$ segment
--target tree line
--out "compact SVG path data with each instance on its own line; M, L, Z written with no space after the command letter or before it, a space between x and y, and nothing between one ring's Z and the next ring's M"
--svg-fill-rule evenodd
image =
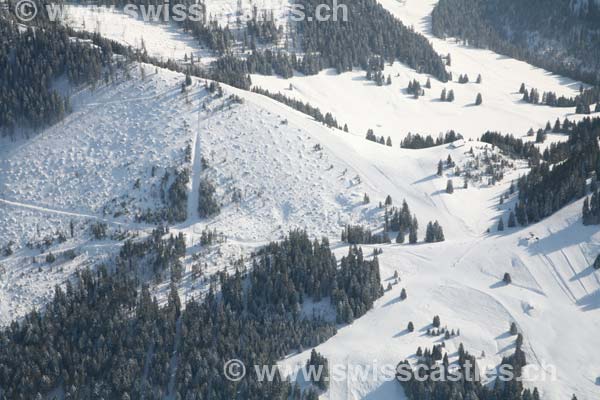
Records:
M33 310L22 320L0 330L0 397L4 399L43 398L59 392L72 399L108 398L129 399L137 398L158 399L169 397L188 399L317 399L316 391L302 390L277 374L273 381L258 381L254 373L237 383L225 378L223 367L229 359L240 359L248 365L261 364L272 365L289 353L318 345L336 333L335 323L316 315L304 315L300 308L305 298L330 298L339 320L349 322L365 313L382 293L377 259L365 260L360 249L353 247L337 264L326 239L311 241L305 232L292 232L282 243L272 243L256 253L252 269L246 270L240 262L234 274L220 273L212 280L204 299L191 298L183 305L175 284L171 282L165 304L160 305L140 276L130 272L152 260L163 260L165 268L172 267L186 251L179 237L163 239L164 229L139 243L128 242L114 262L81 271L74 282L68 281L65 290L57 286L44 314Z
M128 53L123 47L93 34L78 33L57 24L42 25L38 27L26 26L19 26L16 21L5 14L0 20L0 135L14 135L17 128L29 128L35 130L51 125L61 120L71 109L68 97L58 92L53 86L54 81L60 77L66 77L69 83L76 85L92 83L102 79L108 83L120 64L113 62L113 52Z
M409 132L405 138L401 141L400 146L401 148L416 149L420 149L432 147L450 143L463 138L462 134L457 134L454 130L450 130L443 135L440 133L438 137L434 139L431 135L423 136L419 134L413 134Z
M546 161L533 166L529 173L519 178L517 186L519 191L515 214L519 224L524 225L536 222L552 214L570 202L583 197L588 193L587 180L593 175L597 176L600 172L600 151L597 140L600 136L600 118L586 118L570 127L568 141L552 148L551 151L559 152L567 157L552 166ZM552 157L551 153L548 157Z
M317 121L334 128L341 129L337 121L330 112L323 114L319 108L311 105L307 102L306 103L286 96L280 93L272 93L268 90L257 87L253 87L252 92L260 94L269 97L286 105L294 109L312 117ZM344 131L348 132L348 128L345 124Z
M459 346L455 372L450 373L451 369L447 353L444 352L444 343L435 346L431 349L418 349L417 354L418 361L422 368L413 371L408 361L402 361L399 365L400 371L397 376L409 400L428 400L433 399L456 400L462 399L497 400L541 400L537 388L524 390L521 378L523 367L527 364L525 354L522 349L522 335L518 334L514 353L508 357L504 357L498 367L498 371L510 371L513 375L510 380L508 376L501 379L497 378L490 384L482 381L480 376L476 375L477 358L466 351L461 342ZM439 376L443 379L433 379Z
M440 0L432 12L432 32L439 37L455 37L475 47L491 49L499 53L518 59L559 74L592 84L600 84L600 29L600 21L597 3L590 1L586 2L587 6L577 10L573 9L570 2L559 0L545 0L542 7L538 1L526 2L518 0ZM539 46L531 46L530 38L535 35Z

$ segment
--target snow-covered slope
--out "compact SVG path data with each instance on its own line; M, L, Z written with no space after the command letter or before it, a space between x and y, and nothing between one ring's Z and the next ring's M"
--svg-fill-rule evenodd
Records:
M253 85L305 101L333 114L342 123L347 123L351 131L364 136L368 129L373 129L378 136L390 136L395 146L409 132L436 135L453 129L469 138L476 138L489 129L523 136L531 128L537 129L545 126L547 121L553 122L558 118L578 119L573 109L555 108L525 103L518 91L521 83L525 83L527 87L571 97L578 94L580 83L487 50L475 49L450 40L446 41L433 37L430 32L430 14L437 0L380 0L381 4L406 25L425 35L439 54L451 56L451 65L447 69L453 73L453 82L443 83L431 78L433 88L424 90L426 95L417 100L405 91L409 82L416 78L423 86L429 77L414 71L399 63L385 66L384 74L391 77L392 85L380 87L366 79L365 71L355 71L338 75L333 71L324 71L316 76L297 76L291 79L280 79L275 77L252 75ZM453 103L440 102L440 95L443 88L454 90L456 99ZM470 84L458 84L459 75L468 74ZM478 93L482 93L483 105L478 107L473 106ZM481 84L474 83L480 73L483 79Z
M534 226L495 232L498 216L506 217L511 200L498 207L500 196L507 191L510 181L527 171L522 162L505 171L502 183L470 182L466 190L451 168L436 176L437 162L451 157L461 169L478 157L499 153L495 148L473 140L460 147L446 145L418 151L400 149L397 142L409 132L436 135L451 128L473 139L489 129L521 134L569 114L566 110L523 104L516 92L522 81L531 87L574 96L579 84L493 53L431 38L439 53L451 53L454 76L467 73L473 82L480 72L484 82L465 84L432 82L433 88L417 101L403 91L410 78L427 79L397 63L386 68L394 84L380 88L364 79L364 71L335 75L328 70L316 76L284 80L274 77L253 77L254 84L311 102L350 126L350 133L328 128L269 98L227 87L222 99L210 94L198 79L184 94L181 90L182 75L149 66L134 66L112 84L77 92L72 101L75 110L64 122L25 142L0 144L0 246L14 240L14 254L0 257L0 324L5 324L47 301L55 284L63 284L74 272L119 249L117 240L91 240L88 225L98 221L107 223L111 231L147 232L151 227L136 222L136 213L161 207L161 180L166 172L190 168L188 218L171 229L188 235L188 254L204 250L197 242L206 227L223 232L227 240L212 260L215 269L225 268L230 260L299 227L316 236L328 236L341 255L348 249L337 242L343 225L360 223L380 230L384 218L378 204L389 194L397 206L405 199L419 220L421 241L427 221L440 221L447 241L435 244L381 245L380 263L385 287L396 270L402 280L380 299L373 310L318 348L334 364L389 365L412 356L418 346L430 346L440 340L423 334L434 315L440 315L444 327L461 330L460 337L446 341L451 357L461 341L474 354L486 353L481 364L494 365L512 350L513 339L506 335L510 321L515 321L525 336L525 349L531 365L557 366L557 380L535 381L547 400L565 400L575 392L579 399L598 399L600 366L595 350L600 347L600 276L590 266L600 249L598 228L581 226L579 201ZM164 36L165 25L140 26L118 18L112 36L106 22L93 28L134 46L143 40L152 54L178 58L199 48L174 36ZM355 380L333 383L324 399L403 399L399 383ZM433 0L382 0L382 4L405 22L428 35L428 16ZM222 209L218 216L200 220L195 213L200 179L213 180ZM381 146L363 139L367 128L393 139L394 147ZM456 91L456 101L451 104L436 101L443 86ZM47 238L68 232L73 220L76 235L35 248ZM50 251L60 256L52 267L43 261ZM282 362L291 365L309 356L304 352ZM508 287L500 282L505 271L510 273L514 283ZM483 106L470 107L479 91L483 94ZM445 193L447 179L454 179L455 194ZM397 301L401 288L407 288L408 300ZM404 331L409 320L415 322L415 334ZM71 249L77 250L75 260L61 255ZM365 192L372 199L368 205L363 202ZM233 201L234 193L241 193L241 201ZM229 95L240 96L241 104Z
M115 83L81 91L72 98L74 112L63 121L29 140L3 146L1 163L3 172L0 181L3 199L82 216L99 215L115 219L122 213L126 219L132 219L136 212L154 206L160 197L160 181L164 174L185 165L185 149L192 136L192 124L196 122L195 109L180 92L180 77L167 71L157 72L153 67L145 65L128 72L136 77L132 80L120 73ZM181 110L178 116L172 110Z
M392 78L392 86L379 87L367 80L364 71L354 71L338 75L332 70L324 71L315 76L296 76L291 79L281 79L277 77L252 75L253 85L304 101L331 113L342 123L347 123L351 131L364 137L367 129L373 129L378 136L390 136L396 146L409 132L436 135L453 129L469 138L476 138L489 129L523 135L531 128L537 129L559 118L579 119L572 108L554 108L522 102L518 89L523 82L527 87L571 97L578 94L580 83L490 51L475 49L450 40L446 41L433 37L430 32L430 15L436 0L382 0L381 4L406 24L426 36L440 55L450 54L452 62L448 68L453 74L453 82L443 83L432 78L432 88L424 90L426 95L417 100L405 92L410 80L417 79L423 86L429 76L414 71L399 63L386 66L384 73ZM202 49L194 39L170 25L149 23L137 20L117 11L100 8L73 6L67 8L68 22L76 28L99 32L111 39L140 48L143 44L150 54L159 58L182 60L186 53L207 62L214 59L206 49ZM238 1L222 0L209 3L209 13L223 25L235 26L234 20L238 13ZM259 10L273 9L277 25L287 30L290 4L280 0L273 2L242 3L242 12L256 5ZM456 99L453 103L440 102L440 95L443 88L454 90ZM471 81L467 84L458 84L458 76L466 73ZM482 93L483 105L475 108L474 103L478 93ZM474 83L480 73L483 79L481 84Z
M518 91L521 83L525 82L527 86L546 91L555 91L566 96L574 96L578 93L579 85L562 77L554 76L542 70L512 59L504 59L488 51L468 49L482 54L472 57L461 57L460 46L447 49L452 55L454 82L443 83L431 78L431 89L425 89L425 95L417 100L405 91L409 82L416 78L423 86L429 77L416 72L397 62L385 68L384 74L391 76L392 84L380 87L366 79L365 71L354 71L338 75L330 69L315 76L297 76L288 80L269 76L252 75L253 85L298 99L318 107L324 112L331 112L341 124L347 123L351 132L365 136L367 129L373 129L376 135L390 136L395 146L409 133L430 134L435 137L452 129L468 138L477 138L490 129L524 136L530 128L536 130L545 126L548 121L552 123L558 118L578 119L571 108L555 108L525 103ZM451 103L439 101L443 88L454 91L457 100ZM467 74L472 82L460 85L457 80L460 74ZM479 106L474 105L478 93L482 93L483 105ZM475 84L478 74L482 74L482 84ZM481 63L482 59L490 62Z
M449 341L449 351L461 341L474 352L486 351L485 361L491 364L510 351L510 342L503 334L514 319L525 333L527 354L531 362L557 365L559 382L534 382L553 400L574 392L587 399L598 391L593 375L599 367L590 349L600 345L593 329L599 325L598 275L589 268L600 242L597 229L582 227L579 218L580 204L575 204L535 226L498 235L485 233L506 210L497 206L499 196L507 190L510 180L525 172L522 166L505 172L506 178L501 185L473 184L465 190L457 177L455 194L449 195L443 190L454 172L447 170L441 178L435 174L437 161L450 155L460 167L470 160L469 148L480 155L492 148L476 141L462 147L443 146L417 151L381 146L354 135L326 127L268 98L226 87L224 98L216 99L197 81L186 94L179 93L182 76L166 71L148 72L144 81L138 66L131 70L132 78L82 96L74 114L60 127L51 128L30 142L18 143L3 153L5 200L3 204L3 237L38 237L34 227L50 215L66 231L69 220L87 221L93 216L132 230L145 230L126 215L116 217L102 215L102 204L131 191L132 184L142 174L141 193L152 193L151 164L184 166L183 147L190 142L195 150L190 164L192 183L205 176L215 182L223 209L218 217L202 221L193 215L173 229L187 233L194 250L202 230L207 226L227 234L229 248L247 249L280 237L291 228L305 228L315 236L328 235L335 242L344 223L362 223L380 228L383 215L377 204L389 194L397 205L405 197L423 227L430 220L439 220L445 230L447 241L439 244L384 245L381 257L383 279L388 279L398 269L402 281L379 301L375 309L319 348L335 363L396 362L412 355L416 348L433 342L421 333L407 334L403 331L408 321L413 321L419 332L437 313L448 327L461 329L461 338ZM53 284L62 282L98 248L83 232L50 252L78 245L81 256L72 262L66 261L57 281L34 265L22 269L26 259L40 252L18 248L14 255L2 260L8 279L2 289L3 322L29 309L15 304L42 304ZM365 398L390 399L401 392L397 383L359 382L332 383L330 398ZM504 272L510 272L515 283L507 288L499 283ZM397 302L401 286L409 292L408 302ZM241 203L230 201L234 188L242 190ZM242 97L242 105L228 99L230 93ZM558 346L555 341L566 336L570 346ZM361 202L365 192L371 197L371 204ZM77 183L71 179L77 174L85 176ZM101 246L114 247L115 242L101 242ZM209 164L202 167L202 156ZM118 101L119 96L132 101Z
M134 48L145 49L149 55L165 61L169 59L177 61L183 61L185 57L193 56L198 61L208 63L214 59L211 52L190 35L177 28L174 24L146 21L127 14L115 7L65 5L59 8L63 22L74 29L100 33L106 38Z
M530 227L472 241L448 240L441 244L412 246L398 245L385 246L383 254L379 256L384 284L394 282L393 273L399 271L400 282L380 299L373 310L350 326L342 328L337 335L316 349L329 359L330 365L348 365L356 370L394 365L400 360L413 359L417 347L431 347L444 339L425 335L434 315L439 315L444 326L461 332L460 336L445 341L450 360L454 360L460 342L476 356L481 367L494 368L501 359L514 351L514 338L507 334L509 323L514 321L524 335L531 380L525 386L538 386L543 398L554 400L570 398L574 392L581 399L596 399L600 392L597 381L600 365L595 350L600 344L597 332L600 322L600 279L590 266L598 251L600 234L596 228L582 226L579 219L580 203L568 207L549 219ZM397 382L388 382L380 371L379 380L359 378L332 382L328 399L402 399L402 392ZM309 357L309 351L283 361L287 368L291 368ZM502 283L503 272L510 272L514 283L508 286ZM399 297L402 288L406 288L409 299L400 302ZM410 320L415 324L415 333L409 333L405 328Z

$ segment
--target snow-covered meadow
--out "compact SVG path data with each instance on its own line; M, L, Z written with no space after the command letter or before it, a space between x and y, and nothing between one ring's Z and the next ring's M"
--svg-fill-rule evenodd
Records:
M472 82L467 84L432 82L432 89L417 101L403 91L410 79L428 79L398 63L385 67L393 85L378 87L365 79L364 70L337 75L328 70L312 77L297 76L287 81L276 77L252 76L255 85L306 101L334 114L340 123L348 123L350 132L327 128L304 115L266 97L225 86L223 99L210 94L196 78L186 93L181 92L182 75L146 65L134 65L114 83L76 92L72 100L74 111L66 120L26 142L1 142L0 155L0 246L14 241L14 254L0 256L0 324L5 324L47 301L55 284L63 284L79 269L116 252L120 243L110 240L96 241L89 237L89 224L100 220L114 230L146 233L150 227L135 220L136 212L159 206L160 177L176 168L190 168L188 219L171 227L174 232L184 232L188 239L188 273L192 253L204 250L197 242L206 227L224 233L228 241L210 256L211 271L227 268L231 260L298 227L316 237L327 236L341 255L348 250L339 240L344 224L363 224L379 230L384 220L378 204L390 195L397 206L405 199L419 220L421 241L427 221L440 221L446 236L444 243L411 245L385 244L379 257L384 288L397 270L401 280L377 302L374 309L317 348L334 364L393 364L413 356L418 346L431 346L440 340L424 334L434 315L440 315L444 327L461 330L461 336L445 342L452 359L460 341L485 364L496 364L513 350L507 327L513 320L524 334L527 357L532 366L557 366L557 380L535 381L545 399L564 400L576 392L580 400L599 398L600 361L593 349L600 348L600 276L590 266L600 249L599 229L582 225L580 200L534 226L496 232L498 217L506 217L512 202L498 204L512 181L528 171L522 162L505 171L505 180L491 186L485 181L464 187L451 168L436 176L437 162L450 156L461 168L476 155L499 152L475 140L488 129L520 135L560 118L576 119L571 110L524 104L517 92L522 81L528 86L574 96L580 84L497 54L430 37L427 17L435 0L381 0L382 6L429 37L438 53L451 53L454 78L467 73ZM180 59L192 52L206 60L211 56L176 28L75 8L80 26L136 47L143 42L151 56ZM323 399L403 399L398 382L352 380L333 383ZM436 135L451 128L467 137L464 147L445 145L423 150L400 149L399 142L408 132ZM195 217L198 181L207 177L215 183L223 211L208 220ZM75 237L40 250L26 247L58 232L67 232L72 221L77 225ZM392 148L364 140L368 128L393 140ZM75 259L60 258L51 268L43 262L49 250L59 255L76 248ZM455 103L437 101L443 87L456 91ZM310 355L308 350L281 362L290 366ZM234 13L233 1L220 1L217 6ZM445 193L448 178L454 180L455 194ZM472 107L477 92L483 94L483 106ZM513 285L501 284L505 271L511 273ZM409 293L406 301L397 300L402 287ZM415 333L405 332L409 320L415 324ZM192 148L191 161L185 158L186 147ZM233 194L240 191L242 200L233 202ZM194 287L185 286L182 291L193 295ZM230 95L240 96L242 103L230 100ZM473 83L479 73L483 83ZM559 134L548 140L564 140ZM363 203L365 192L372 201ZM369 254L374 246L363 246Z

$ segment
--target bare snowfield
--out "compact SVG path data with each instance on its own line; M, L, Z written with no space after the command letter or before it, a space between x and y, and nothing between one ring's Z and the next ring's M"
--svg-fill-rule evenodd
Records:
M409 132L436 135L453 129L468 138L476 138L489 129L520 135L524 135L531 128L537 129L559 118L579 119L572 108L555 108L524 103L518 91L521 84L543 91L553 91L559 95L574 96L578 94L580 83L490 51L471 48L449 40L441 40L431 36L429 16L436 0L409 0L405 1L385 0L381 4L408 26L412 26L427 37L440 54L451 54L452 64L448 69L453 73L453 81L445 84L396 62L383 71L392 78L392 85L379 87L366 79L364 70L338 74L331 69L314 76L296 76L288 80L272 76L252 75L253 85L304 101L332 113L340 123L347 123L351 132L364 137L368 129L373 129L378 136L390 136L396 146ZM112 9L75 6L66 6L67 21L73 28L99 32L105 37L136 48L145 48L151 56L166 60L170 58L182 62L185 55L193 54L196 60L206 63L214 59L210 51L200 46L197 41L171 24L148 23ZM209 14L222 25L235 26L234 18L237 14L237 3L227 0L209 3ZM290 5L282 0L272 4L256 3L259 10L272 7L276 24L286 28ZM409 81L416 79L424 85L428 77L432 80L432 88L424 90L426 95L416 100L405 91ZM440 102L439 98L443 88L454 90L456 99L453 103ZM467 74L471 81L467 84L458 84L458 75ZM479 107L473 106L478 93L482 93L484 104ZM242 13L256 4L242 2ZM478 74L482 74L482 84L475 84Z
M172 24L161 22L145 21L140 18L134 18L116 8L89 5L91 6L64 5L62 9L64 23L74 29L100 33L106 38L134 48L145 49L149 55L165 61L169 59L177 61L184 61L184 58L192 56L197 60L208 63L214 59L210 51L198 43L198 41Z
M344 223L362 223L380 227L383 215L377 204L390 194L397 206L405 197L421 224L420 237L428 220L440 220L448 241L438 244L384 245L380 258L384 285L397 269L401 282L377 302L376 308L318 348L334 363L350 364L395 363L413 355L418 346L432 345L437 339L422 334L434 315L440 315L445 327L461 330L461 337L447 341L450 356L461 341L472 353L486 352L482 363L492 365L511 352L512 340L505 335L511 320L516 322L524 334L528 359L532 365L557 365L558 381L534 382L550 400L562 399L572 392L591 400L599 390L593 375L600 367L592 349L600 344L595 332L600 324L599 278L590 266L600 245L598 229L582 227L579 214L580 201L535 226L495 233L497 216L507 216L508 203L498 207L499 196L507 190L511 180L527 170L517 164L501 183L492 186L482 183L463 190L457 177L455 194L444 193L446 181L455 175L448 169L441 178L435 174L437 161L450 155L458 166L469 160L471 146L477 155L491 150L491 146L473 141L458 149L447 145L416 151L370 143L359 136L326 127L270 99L228 87L223 99L213 99L198 81L185 96L178 91L182 76L161 69L141 80L139 67L132 69L132 79L96 91L60 129L52 128L30 142L22 143L5 153L3 182L13 200L3 204L3 232L32 234L32 224L25 224L21 213L42 220L74 205L74 214L85 216L85 212L134 229L144 229L125 216L111 219L98 213L101 203L130 188L131 182L154 162L181 162L181 147L194 140L196 152L190 165L193 182L203 175L216 182L224 208L219 216L203 221L192 216L172 229L188 234L192 252L202 230L208 226L228 235L228 255L279 238L291 228L305 228L316 236L327 235L335 242ZM54 284L64 282L89 256L89 241L81 247L82 256L64 264L62 273L40 274L36 265L23 270L23 260L35 253L25 248L2 260L8 278L1 290L4 323L46 300ZM353 380L349 382L334 382L325 399L401 399L401 387L395 382ZM59 193L69 171L109 171L111 184L90 197L97 181L90 178ZM134 100L137 88L151 96L146 101L110 102L126 90ZM115 174L130 153L136 156L129 163L130 174ZM240 204L229 201L233 188L241 189L243 196ZM124 151L117 153L108 140L122 138ZM508 287L500 283L504 272L510 272L514 283ZM229 93L243 97L243 104L227 102ZM408 321L414 321L417 332L410 334L404 331ZM408 290L408 301L397 301L402 286ZM40 201L46 207L33 210L23 207ZM308 356L307 352L284 361L291 363ZM208 169L199 168L200 156L208 160ZM370 194L371 204L361 203L364 192ZM24 158L31 160L28 168L15 162ZM59 151L63 148L73 148L71 157ZM75 245L71 240L52 251ZM50 145L55 140L66 141L64 146ZM104 108L83 105L102 103ZM92 156L98 152L102 165ZM88 156L74 156L86 150Z
M3 199L52 209L67 214L86 216L97 215L109 218L118 218L113 212L129 210L130 214L155 202L159 192L160 180L164 173L185 165L184 156L186 146L192 135L191 124L197 119L190 106L186 107L186 98L180 94L179 78L162 71L159 76L151 66L138 66L132 72L138 79L127 79L124 75L117 77L117 83L79 92L72 99L74 110L65 120L27 141L3 146L1 163L3 172L0 181ZM189 112L183 114L187 118L175 118L169 107L178 107ZM144 82L141 77L143 69L148 81ZM119 200L111 205L113 199Z
M315 76L296 76L288 80L270 76L252 75L253 85L304 101L333 114L341 124L347 123L351 132L365 136L368 129L373 129L378 136L390 136L395 146L409 133L430 134L435 137L452 129L466 137L476 139L488 129L516 135L525 135L530 128L536 129L544 127L547 121L553 122L558 118L579 119L571 108L555 108L525 103L518 91L523 82L527 88L537 88L540 92L549 91L569 97L574 97L579 93L580 83L490 51L472 48L450 40L441 40L431 35L430 14L437 0L380 0L381 4L407 26L411 26L430 40L435 50L442 55L450 54L452 62L448 69L453 75L453 82L444 83L424 74L420 74L398 62L389 67L387 63L383 74L391 77L392 85L379 87L374 82L367 80L365 71L355 71L339 74L332 70L324 71ZM423 87L429 77L433 88L425 90L425 95L417 100L405 91L409 82L416 78ZM452 103L441 102L439 97L443 89L454 90L456 100ZM458 84L458 76L467 74L470 82L466 84ZM477 93L482 93L483 105L478 107L474 106ZM479 74L483 77L481 84L475 83ZM289 90L290 83L294 89Z
M398 62L386 67L384 74L392 78L392 85L380 87L366 79L365 71L355 71L339 74L332 70L326 70L314 76L296 76L288 80L272 76L252 75L253 85L304 101L334 115L340 123L347 123L351 132L364 137L368 129L373 129L378 136L391 137L396 146L409 132L436 135L453 129L468 138L476 139L484 132L491 129L516 135L525 135L530 128L538 129L559 118L579 119L572 108L555 108L524 103L518 91L522 82L529 88L537 88L540 92L549 91L569 97L578 95L581 83L487 50L474 49L451 40L443 40L433 37L430 32L430 15L436 0L384 0L380 3L405 24L426 36L432 43L435 50L442 55L451 54L452 64L447 69L453 73L453 81L445 83L415 71ZM66 6L69 24L78 29L101 32L107 38L138 48L145 47L150 55L160 58L182 61L185 54L193 54L205 62L213 60L209 50L201 48L194 39L172 25L145 22L115 10L103 8ZM275 25L288 29L290 4L283 0L272 1L242 2L242 8L238 11L238 3L230 0L220 0L207 4L209 15L221 25L236 27L236 16L243 15L255 6L260 10L270 9L274 11ZM432 80L432 89L425 89L425 95L417 100L405 92L409 81L416 79L424 85L428 77ZM453 103L440 102L440 95L443 88L454 90L456 99ZM471 83L458 84L458 76L468 74ZM473 106L478 92L483 95L483 106ZM474 83L480 73L483 79L481 84Z
M381 229L383 218L378 203L390 194L396 207L405 199L419 220L421 241L428 221L440 221L447 241L434 244L381 244L380 266L384 288L397 270L401 280L376 303L375 308L317 348L334 365L394 365L413 356L417 348L440 343L441 338L424 335L434 315L440 315L443 326L461 331L461 336L445 341L451 361L460 342L485 365L495 365L513 350L514 338L507 335L510 322L516 322L525 339L524 347L531 368L555 366L557 379L536 380L527 385L539 387L544 400L566 400L575 392L580 400L600 398L600 360L594 350L600 348L600 275L590 267L600 248L600 231L581 224L581 201L576 202L536 225L496 232L498 217L506 219L514 198L499 206L499 199L513 180L528 171L520 161L506 171L504 180L492 186L485 181L462 186L463 179L447 168L442 177L436 175L437 162L450 156L461 168L473 159L470 148L479 158L499 151L475 139L488 129L519 135L565 116L575 119L570 110L523 104L516 92L521 84L573 97L580 84L512 59L428 36L439 53L451 53L454 78L467 72L472 84L432 82L432 89L417 101L403 91L410 78L425 82L426 78L398 63L385 68L392 78L392 86L376 87L361 70L338 75L325 71L315 76L286 79L253 75L253 84L307 101L349 125L350 133L328 128L269 98L225 86L225 97L216 99L197 79L186 93L181 93L182 75L149 66L134 66L114 83L77 92L71 100L75 110L65 121L24 142L0 144L0 246L14 240L14 255L0 255L0 325L6 324L47 301L55 284L64 284L77 270L118 250L118 242L89 240L88 223L101 220L116 230L147 231L149 227L134 221L136 212L159 206L160 178L176 168L190 168L188 218L171 229L187 234L189 254L202 250L198 242L203 228L216 229L228 236L221 255L211 255L215 270L227 267L228 261L296 228L306 229L311 235L329 237L340 257L348 248L338 242L343 225L358 223ZM147 25L118 17L96 24L85 15L86 28L135 47L143 39L150 54L181 59L185 53L202 50L164 25ZM400 384L379 379L334 381L323 399L404 399ZM428 17L435 0L381 0L382 4L407 24L429 36ZM447 145L421 150L399 149L399 142L408 132L434 135L452 129L468 137L463 148ZM196 218L198 182L206 177L215 183L223 211L210 220ZM69 222L76 221L78 235L41 252L25 245L69 229ZM59 255L74 247L79 251L74 261L61 258L51 268L42 261L49 250ZM393 148L364 140L367 128L393 139ZM456 92L454 104L437 101L443 86ZM281 361L290 367L309 357L310 350ZM445 193L447 179L454 179L455 194ZM482 107L471 106L480 91L484 99ZM505 271L512 275L512 285L501 283ZM408 291L408 300L398 300L402 287ZM242 105L229 99L232 93L244 99ZM415 323L415 333L406 332L408 321ZM191 160L186 160L185 148L192 148ZM218 6L227 9L233 2L223 1ZM233 193L241 192L241 201L233 201ZM187 296L195 288L182 287ZM483 83L473 83L481 72ZM371 203L362 203L366 192ZM368 254L374 246L362 246ZM558 134L548 140L563 140Z
M329 359L330 365L348 365L352 368L381 368L405 359L413 361L417 347L430 347L444 341L442 336L432 337L425 334L435 314L440 316L443 327L461 331L460 336L445 341L450 360L454 360L460 342L477 357L481 367L493 367L514 351L514 337L508 336L508 325L514 321L523 333L531 377L525 386L538 386L542 397L554 400L570 398L574 392L581 399L596 399L600 390L596 380L600 365L597 355L592 349L600 344L596 333L600 323L599 278L590 265L597 252L600 235L597 229L582 227L579 220L580 204L574 204L538 225L472 241L450 240L441 244L416 246L396 245L384 246L384 253L379 256L384 284L394 282L393 273L399 271L400 282L384 295L369 313L349 326L342 328L336 336L316 349ZM379 380L364 379L359 376L332 382L327 399L403 399L399 383L387 381L380 371ZM310 356L310 350L281 362L287 369L304 362ZM502 281L503 272L509 272L513 278L513 285L505 285ZM399 301L401 288L407 289L408 300ZM409 333L405 328L410 320L415 324L415 333ZM556 366L556 381L551 377ZM342 255L347 249L340 249Z

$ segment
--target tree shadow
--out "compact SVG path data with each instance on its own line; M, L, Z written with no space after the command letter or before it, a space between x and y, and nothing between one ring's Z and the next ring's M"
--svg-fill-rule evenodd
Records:
M431 193L432 196L437 196L442 194L447 193L445 189L441 189L437 190Z
M592 311L600 308L600 290L597 290L594 292L586 295L582 297L577 301L577 305L584 311Z
M505 282L503 281L499 281L489 286L490 289L496 289L501 287L505 287L509 285Z
M516 348L516 343L511 343L498 350L498 352L496 354L498 355L503 353L514 348Z
M534 245L528 245L528 252L533 255L544 254L548 254L560 250L564 248L582 243L588 242L592 235L597 232L597 227L590 226L590 227L582 225L581 217L574 221L570 221L569 225L556 232L549 232L549 235L540 239Z
M404 398L404 392L401 385L395 380L387 380L374 390L372 391L363 398L363 400L377 400L391 398Z
M405 329L397 333L393 336L393 338L397 338L405 336L411 333L408 329Z
M510 332L505 332L495 337L495 340L501 340L510 338L510 337L514 335L511 335Z
M387 307L397 303L403 302L402 301L399 296L395 296L394 298L390 300L382 306L385 307Z
M574 281L579 280L586 277L590 275L596 271L592 266L589 266L589 267L579 272L570 278L570 281Z
M412 181L412 185L418 184L430 181L440 176L436 175L438 174L433 174L431 175L413 182Z

